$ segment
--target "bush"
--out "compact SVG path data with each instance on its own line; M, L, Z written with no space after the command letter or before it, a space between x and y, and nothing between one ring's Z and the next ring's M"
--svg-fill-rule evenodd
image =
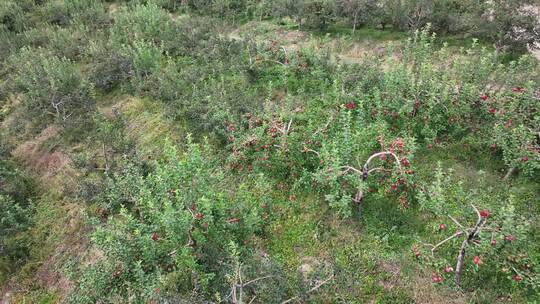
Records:
M0 230L1 234L0 243L0 252L4 253L6 251L5 246L6 240L13 236L18 232L28 227L28 211L17 203L10 197L4 194L0 194Z
M28 256L29 249L25 239L24 233L31 225L32 206L28 200L33 194L32 188L28 179L12 164L4 160L0 160L0 200L0 282L3 284L12 272L24 263Z
M113 15L114 23L110 30L111 39L119 44L130 44L134 41L145 40L159 46L166 42L171 40L173 32L171 17L166 11L160 8L156 4L151 3L144 5L138 4L132 7L124 7Z
M95 88L105 93L110 92L117 88L122 84L126 83L133 72L133 61L128 55L119 52L116 45L109 42L98 41L92 42L87 52L87 56L91 58L92 63L88 71L88 78Z
M44 23L48 23L64 27L70 25L79 23L85 24L95 29L100 28L108 24L108 19L103 4L98 0L61 0L59 1L47 1L44 5L40 7L40 15Z
M92 235L93 244L103 253L104 258L85 268L72 300L77 303L92 303L99 299L104 300L125 299L133 296L140 300L157 300L172 296L183 298L192 293L210 295L229 288L220 270L227 255L227 246L232 242L243 245L255 233L260 232L264 221L262 204L268 204L264 179L254 178L255 184L242 184L229 191L224 174L208 156L209 149L189 142L185 155L181 157L172 146L166 146L163 158L155 163L155 169L146 176L134 169L115 176L107 193L107 199L103 201L99 214L116 214L108 218L105 225L99 225ZM95 219L95 225L99 224L99 219Z
M39 126L43 126L48 122L53 121L69 128L76 128L89 121L93 114L95 106L91 88L82 77L72 62L64 58L59 58L39 49L35 50L26 47L18 54L13 56L10 60L13 73L15 90L24 94L23 101L26 116Z
M307 1L300 1L298 5L300 5L299 13L299 17L302 21L301 26L305 26L309 29L324 30L331 24L334 18L334 2L327 0L309 0Z
M26 21L25 20L25 13L23 9L17 2L11 1L3 1L0 5L0 30L6 30L12 32L20 32L24 29Z
M18 234L29 227L29 221L30 211L22 207L10 197L1 193L0 194L0 283L4 283L9 277L13 270L22 265L27 258L29 249L24 243L22 237Z

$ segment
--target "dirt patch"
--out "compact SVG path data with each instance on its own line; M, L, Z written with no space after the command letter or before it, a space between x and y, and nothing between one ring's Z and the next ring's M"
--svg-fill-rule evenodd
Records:
M297 30L291 30L279 29L274 31L272 37L269 39L277 41L284 46L287 50L292 51L296 51L306 46L308 42L308 36L305 32Z
M40 183L44 187L64 190L71 189L76 189L75 179L76 173L72 165L72 158L66 153L59 150L45 151L43 147L46 141L57 135L59 131L59 127L53 125L46 128L37 136L33 139L24 142L15 148L12 153L13 157L20 161L27 170L35 173Z
M421 304L437 304L441 303L456 304L460 304L469 303L466 295L460 294L457 293L444 288L443 287L439 288L431 282L431 276L427 273L422 272L418 272L416 277L411 280L410 287L410 294L414 300L414 303Z
M394 288L399 285L401 273L401 268L399 264L397 262L393 261L385 261L379 264L379 268L383 271L389 274L390 276L389 278L381 281L378 283L386 290L390 290Z
M293 30L289 31L289 30L280 29L274 32L274 34L276 39L287 44L298 44L306 41L308 36L305 32L297 30Z
M60 151L47 152L42 150L43 144L52 137L58 134L59 128L53 125L48 127L41 132L38 136L31 140L29 140L16 147L12 153L12 155L23 162L26 167L34 171L36 171L46 176L51 174L53 175L58 171L68 166L71 162L70 156Z

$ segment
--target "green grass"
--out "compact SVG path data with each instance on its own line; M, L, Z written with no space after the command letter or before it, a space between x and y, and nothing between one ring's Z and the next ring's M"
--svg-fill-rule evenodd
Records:
M359 42L371 41L378 42L400 41L405 40L410 36L407 32L398 31L387 29L379 29L368 27L359 27L353 33L353 29L349 27L337 25L332 25L324 32L319 33L319 35L328 35L331 37L345 37L354 41Z

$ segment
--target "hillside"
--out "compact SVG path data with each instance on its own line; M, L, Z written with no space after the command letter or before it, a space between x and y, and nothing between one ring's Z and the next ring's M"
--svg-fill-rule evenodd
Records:
M0 303L535 303L540 299L540 67L531 46L540 41L537 11L522 8L533 1L409 1L259 0L197 1L7 0L0 2L0 293Z

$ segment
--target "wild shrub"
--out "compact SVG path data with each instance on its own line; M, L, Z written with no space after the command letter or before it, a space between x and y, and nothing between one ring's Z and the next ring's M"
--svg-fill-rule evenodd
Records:
M16 38L21 48L25 46L32 48L43 48L49 50L54 55L60 58L66 58L73 61L80 60L86 49L90 41L88 38L90 34L87 29L74 26L66 28L55 25L44 25L38 28L33 28L23 32Z
M110 92L115 89L119 88L126 92L135 93L142 93L147 87L147 81L152 75L160 70L166 59L161 48L147 41L141 40L133 41L129 44L118 44L112 41L103 42L99 40L92 44L88 52L93 63L89 70L89 79L96 87L104 92Z
M119 52L119 46L111 42L105 42L102 40L97 40L90 43L90 46L86 53L92 63L87 72L89 81L93 84L95 88L105 93L110 92L119 87L123 84L127 83L130 76L133 72L133 61L128 54Z
M28 248L19 234L21 232L28 228L30 224L29 219L30 211L13 200L10 196L0 193L0 278L0 282L3 283L8 279L13 270L20 266L24 262L28 255Z
M24 48L20 53L13 56L10 61L14 77L14 90L23 93L23 106L25 110L25 115L39 126L42 126L48 122L55 122L69 128L81 126L91 118L95 107L92 90L77 70L74 63L64 58L59 58L39 49Z
M191 17L189 18L182 18L176 21L172 26L172 35L165 43L165 48L170 55L174 57L179 56L201 57L212 51L217 35L217 29L216 24L217 20L205 17Z
M141 92L145 86L146 79L159 70L164 60L163 52L161 48L154 45L143 40L134 41L132 46L124 46L119 52L132 60L132 67L133 69L129 79L130 83L129 89L137 92Z
M170 296L185 297L193 292L210 295L228 285L221 273L221 267L227 257L227 246L231 243L247 243L254 233L260 233L265 219L262 215L270 209L266 183L262 177L241 184L229 192L225 174L209 156L207 147L188 142L185 154L181 155L170 144L165 148L163 157L156 161L154 169L145 176L133 169L114 176L99 213L104 217L94 221L98 228L92 234L92 244L103 253L103 258L84 268L83 276L78 280L79 284L72 298L74 303L91 303L98 300L135 297L140 300L159 300ZM105 214L115 214L107 219Z
M39 8L39 14L44 23L48 23L64 27L72 24L79 23L85 24L94 28L99 28L108 23L108 19L105 10L101 1L97 0L62 0L60 1L48 1Z
M22 265L27 258L29 249L24 232L31 226L32 206L29 199L33 195L32 186L27 177L15 166L10 162L0 159L0 199L0 282L5 282L9 277L13 270Z
M119 44L130 44L134 41L144 40L161 47L165 42L172 39L173 30L171 18L167 12L153 3L150 3L145 5L139 4L132 6L125 6L119 11L113 14L114 23L110 29L110 35L112 40Z
M17 2L13 1L3 1L0 5L0 29L12 32L21 32L24 28L27 22L25 19L25 12L23 8Z

